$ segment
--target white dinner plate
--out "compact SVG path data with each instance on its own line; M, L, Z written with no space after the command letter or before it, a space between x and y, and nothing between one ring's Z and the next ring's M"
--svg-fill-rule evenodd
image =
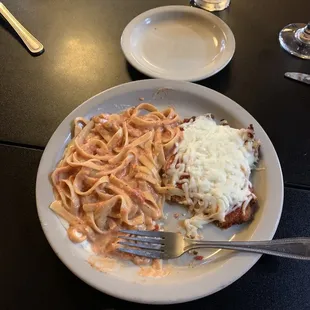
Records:
M200 9L186 6L165 6L146 11L135 18L127 25L123 32L121 39L121 44L123 52L129 63L143 73L151 77L178 80L197 81L212 76L225 67L229 62L233 56L235 49L235 41L233 33L227 25L221 19L210 13Z
M73 118L80 116L89 117L102 113L117 113L142 101L149 102L162 109L173 105L182 118L209 113L213 113L217 119L225 118L231 126L239 128L253 124L257 137L262 141L260 167L266 168L259 171L254 171L252 180L259 204L259 209L253 221L249 224L234 227L226 230L222 230L211 224L206 226L203 232L205 238L216 240L270 240L274 235L281 215L283 198L283 182L280 164L273 146L266 133L254 118L240 106L232 100L217 92L201 86L186 82L162 80L144 80L121 85L105 91L89 99L78 107L66 117L53 134L46 147L41 160L37 175L36 189L37 209L44 233L55 252L67 267L75 274L90 285L103 292L127 300L143 303L163 304L184 302L199 298L213 293L224 288L239 278L253 266L260 256L256 254L206 250L200 254L206 257L203 261L195 261L191 255L185 255L178 259L169 261L171 274L162 278L146 278L138 275L139 267L132 264L118 264L116 268L107 273L103 273L91 267L86 260L92 255L81 246L74 244L68 239L63 224L59 219L48 207L54 199L49 176L62 156L64 149L71 139L70 128ZM172 215L176 212L186 212L180 207L165 205L164 212L169 214L167 221L170 230L177 226L177 221Z

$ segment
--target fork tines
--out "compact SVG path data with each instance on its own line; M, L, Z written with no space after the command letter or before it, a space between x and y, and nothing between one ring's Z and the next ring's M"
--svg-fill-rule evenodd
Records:
M129 234L131 236L125 235L119 235L118 237L124 240L128 240L128 242L120 241L117 243L127 247L125 248L118 248L119 251L135 255L156 259L162 258L163 252L164 241L164 237L162 232L154 231L148 231L126 230L119 230L120 234L121 233Z
M133 235L144 236L156 238L164 238L164 237L166 233L159 231L150 231L134 230L130 230L120 229L119 232L120 232Z

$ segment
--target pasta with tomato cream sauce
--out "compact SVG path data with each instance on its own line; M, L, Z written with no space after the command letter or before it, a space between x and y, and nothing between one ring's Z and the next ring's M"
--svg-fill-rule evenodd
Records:
M117 232L119 228L147 230L154 230L156 223L163 215L163 205L166 193L177 195L182 194L179 188L162 186L160 171L166 164L167 159L175 152L176 145L182 138L182 132L178 126L180 122L179 117L172 107L161 111L146 102L135 107L130 108L119 114L101 114L90 119L76 118L74 124L73 138L67 147L61 160L51 175L55 196L55 200L50 207L57 214L68 222L69 226L67 233L71 241L78 243L88 240L92 245L94 252L98 254L127 255L119 253L116 249ZM146 260L128 255L138 264Z

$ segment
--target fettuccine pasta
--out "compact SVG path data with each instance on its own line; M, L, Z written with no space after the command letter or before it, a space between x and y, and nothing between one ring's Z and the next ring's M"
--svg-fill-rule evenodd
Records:
M181 140L183 134L179 127L180 119L172 107L160 112L152 104L142 103L136 107L130 108L119 114L101 114L88 120L80 117L75 119L73 137L66 149L63 157L51 175L51 179L55 194L55 201L51 204L50 208L69 223L69 227L67 231L71 241L78 243L88 240L93 246L93 250L99 254L116 254L116 233L119 228L147 230L152 230L156 229L156 221L163 216L163 205L166 193L177 195L181 195L181 190L174 187L164 187L161 182L160 171L166 164L167 159L174 153L176 144ZM142 259L135 257L136 262Z

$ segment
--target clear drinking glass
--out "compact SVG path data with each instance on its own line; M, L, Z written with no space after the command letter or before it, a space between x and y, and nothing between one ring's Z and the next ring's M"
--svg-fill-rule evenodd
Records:
M230 2L230 0L192 0L191 3L196 6L204 9L210 11L220 11L225 9L229 6Z
M305 59L310 59L310 22L307 24L298 23L294 24L290 24L283 28L279 34L279 40L281 45L286 51L295 56Z

